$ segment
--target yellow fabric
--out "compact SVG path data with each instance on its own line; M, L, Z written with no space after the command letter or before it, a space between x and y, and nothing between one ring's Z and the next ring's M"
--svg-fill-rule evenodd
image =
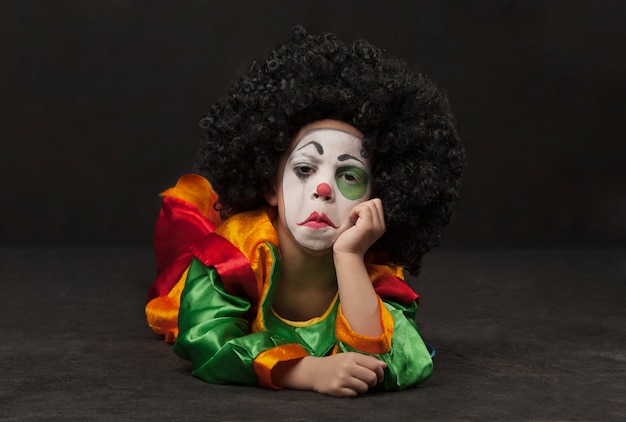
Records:
M180 297L185 284L189 268L187 268L184 272L179 280L169 293L165 296L157 297L148 302L145 309L147 321L151 329L157 334L164 335L166 343L174 343L178 334L178 315L180 304Z
M253 212L232 216L228 221L217 228L216 232L229 240L250 259L257 283L259 292L264 285L269 285L269 273L273 263L273 259L265 240L270 241L277 246L278 240L270 218L276 213L270 208L264 208ZM174 343L178 334L178 312L180 305L180 296L184 287L188 272L188 268L169 293L165 296L155 298L146 304L145 312L149 327L157 334L164 335L166 343ZM213 208L209 205L217 198L208 181L200 176L189 174L181 177L175 186L163 192L162 196L174 197L196 206L207 218L219 218L216 213L211 217Z
M309 355L308 354L303 347L294 343L284 345L271 348L259 354L254 361L254 370L258 377L259 383L261 386L274 389L279 389L284 387L282 387L273 383L272 376L272 369L279 363L301 358Z
M274 259L266 241L278 247L278 237L272 222L276 215L276 209L267 207L258 210L232 216L223 224L216 229L216 233L227 239L245 255L249 260L256 279L260 298L265 297L270 284L269 279L274 263ZM264 331L265 328L259 306L259 311L252 325L252 332Z
M380 354L387 353L391 347L391 341L394 330L394 321L393 317L379 297L378 299L379 303L381 322L381 326L383 327L383 331L379 337L375 338L361 335L353 331L344 315L340 303L337 315L335 332L338 340L358 350L372 354Z
M366 256L366 267L371 280L374 282L375 281L392 275L404 280L404 273L402 267L394 264L388 263L381 265L374 264L368 260L369 256Z
M284 323L291 326L298 327L305 327L313 325L326 318L331 313L338 298L338 292L328 308L324 313L324 314L318 317L312 318L306 321L293 321L286 319L282 317L272 308L272 312L274 316Z
M173 197L186 202L196 207L202 214L216 225L219 225L222 221L218 211L215 210L213 206L217 200L218 196L213 189L209 181L203 177L196 174L188 174L180 177L174 187L169 188L160 194L161 197Z
M257 283L260 305L266 297L270 284L270 276L275 263L268 242L278 247L278 237L272 222L277 212L275 208L265 207L257 210L235 215L222 223L211 205L217 199L207 180L197 175L187 175L180 178L176 186L163 192L161 196L171 196L194 205L206 216L217 224L216 233L227 239L248 258ZM146 315L150 326L156 333L164 335L167 342L174 343L178 334L178 312L180 305L180 296L185 285L188 268L168 295L151 300L146 307ZM385 329L379 338L366 337L354 333L342 313L340 304L336 325L336 334L338 340L366 353L385 353L389 351L394 328L394 319L379 298L381 313L381 325ZM271 374L277 363L308 356L308 352L301 346L295 343L271 348L261 353L254 360L254 369L258 376L260 384L272 388L281 388L273 384ZM390 275L402 277L402 268L397 266L368 264L367 266L372 282ZM261 305L251 327L252 332L266 331ZM309 321L295 324L310 325L324 318L333 308L337 296L324 315ZM294 321L286 321L287 324L294 325ZM331 353L336 353L339 349L335 347Z

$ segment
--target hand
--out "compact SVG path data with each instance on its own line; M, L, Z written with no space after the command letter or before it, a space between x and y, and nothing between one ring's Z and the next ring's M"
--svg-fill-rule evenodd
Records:
M279 381L284 387L311 390L321 393L339 397L353 397L365 393L372 387L383 381L386 363L372 356L351 352L347 352L323 357L304 357L294 365L291 365L287 371L283 372Z
M383 235L386 229L382 202L379 198L375 198L356 205L351 211L349 217L354 225L342 233L335 242L333 248L334 253L348 253L363 256L373 243Z

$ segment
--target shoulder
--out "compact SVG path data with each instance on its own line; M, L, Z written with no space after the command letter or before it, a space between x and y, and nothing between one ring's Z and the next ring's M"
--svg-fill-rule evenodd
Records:
M191 246L192 255L207 267L213 267L219 275L225 288L228 293L246 296L253 301L257 300L268 272L266 270L271 263L270 245L278 245L277 236L272 223L273 208L262 208L257 210L238 214L231 217L221 224L215 231Z
M228 240L240 249L245 253L256 247L260 243L268 242L274 245L278 245L278 238L272 222L276 215L276 210L272 207L263 207L256 210L236 214L229 218L216 228L216 233Z

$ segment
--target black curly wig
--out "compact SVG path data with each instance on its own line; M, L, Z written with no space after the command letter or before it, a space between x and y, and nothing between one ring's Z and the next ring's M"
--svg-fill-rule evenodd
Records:
M458 195L465 157L447 99L426 76L410 71L402 60L387 56L384 51L361 39L348 46L331 34L309 35L303 27L294 27L290 42L274 49L263 63L255 62L229 90L226 97L211 107L208 114L199 122L204 134L198 155L197 170L207 176L220 198L216 206L223 218L266 205L265 195L276 172L280 158L302 125L321 119L341 120L354 126L364 134L363 153L373 161L372 197L380 197L384 206L387 230L372 248L387 261L401 265L415 275L419 272L422 256L440 242L442 230L450 221Z

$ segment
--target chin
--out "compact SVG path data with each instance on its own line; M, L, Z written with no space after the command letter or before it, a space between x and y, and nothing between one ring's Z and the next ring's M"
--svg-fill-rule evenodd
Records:
M329 254L327 253L332 253L334 241L330 242L321 242L308 241L304 242L297 242L300 247L310 255L319 256L323 256Z

